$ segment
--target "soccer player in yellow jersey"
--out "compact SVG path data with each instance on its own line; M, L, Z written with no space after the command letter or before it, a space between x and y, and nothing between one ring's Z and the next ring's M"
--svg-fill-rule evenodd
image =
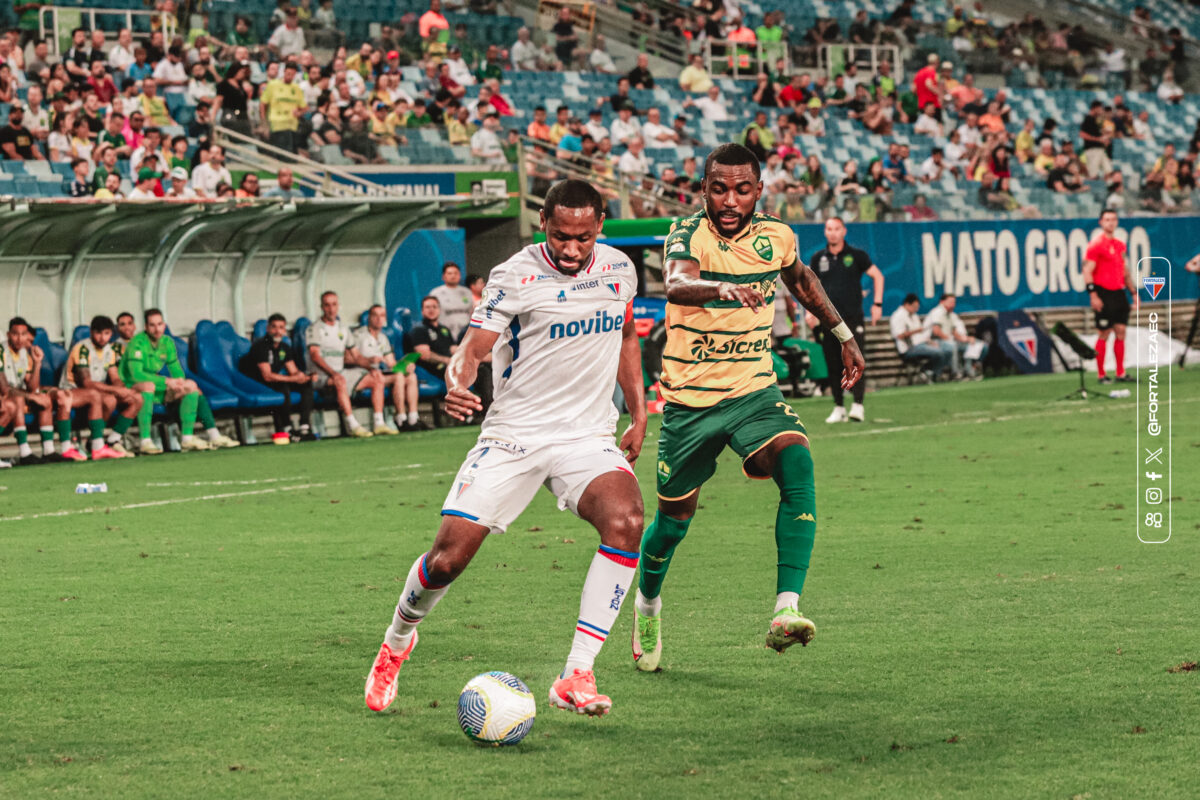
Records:
M781 493L775 528L778 553L776 609L765 641L780 653L794 643L808 644L816 626L797 610L815 537L816 513L813 467L804 426L777 386L769 349L775 287L778 276L793 296L842 342L843 386L849 389L860 377L865 363L852 334L828 298L815 274L798 259L793 231L777 219L754 212L762 192L759 163L750 150L732 143L714 149L706 160L702 187L705 209L676 223L664 244L667 337L661 382L665 404L657 461L658 512L642 538L639 589L636 597L632 652L639 670L654 671L661 660L661 587L675 549L683 539L697 507L701 485L715 473L717 456L729 445L743 458L743 472L750 478L775 480Z

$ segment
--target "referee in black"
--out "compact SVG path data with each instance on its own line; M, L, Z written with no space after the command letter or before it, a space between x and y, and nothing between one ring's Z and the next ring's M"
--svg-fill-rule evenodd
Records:
M884 276L865 251L850 246L845 242L846 228L842 219L835 216L828 219L823 227L827 246L814 254L808 263L821 282L826 293L845 323L850 328L861 351L865 353L862 275L868 274L873 280L873 300L870 312L871 324L878 323L882 316L882 303L884 292ZM819 334L828 370L828 382L832 391L834 410L825 422L864 421L865 375L851 388L853 403L848 413L844 406L844 392L841 385L843 370L840 344L834 335L818 326L816 318L809 313L808 324Z

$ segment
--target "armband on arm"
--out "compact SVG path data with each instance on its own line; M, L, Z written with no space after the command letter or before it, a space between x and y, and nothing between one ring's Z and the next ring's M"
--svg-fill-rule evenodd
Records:
M840 343L844 343L852 339L853 339L853 334L844 321L838 323L831 331Z

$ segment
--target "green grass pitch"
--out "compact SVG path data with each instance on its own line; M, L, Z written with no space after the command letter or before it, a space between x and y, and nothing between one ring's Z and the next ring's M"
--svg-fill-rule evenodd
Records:
M813 437L821 525L802 607L819 625L814 644L777 655L762 646L774 591L774 485L747 481L727 452L664 587L664 672L637 674L629 656L630 609L625 610L596 666L601 690L615 698L612 715L593 721L549 708L544 697L569 648L584 572L596 546L593 532L541 494L508 535L492 539L428 621L391 710L378 716L364 708L363 683L411 562L430 542L447 483L478 431L465 427L367 442L347 441L5 471L0 482L0 797L462 797L1147 798L1196 796L1200 673L1168 669L1199 658L1200 521L1194 485L1200 470L1199 375L1175 371L1174 538L1165 546L1139 545L1134 529L1134 410L1132 400L1058 401L1074 382L1068 375L883 391L868 397L868 424L824 426L827 399L795 404ZM454 703L467 679L490 668L512 671L531 685L540 711L531 735L518 748L479 749L458 732ZM637 474L652 499L656 420ZM108 495L75 496L75 482L107 480Z

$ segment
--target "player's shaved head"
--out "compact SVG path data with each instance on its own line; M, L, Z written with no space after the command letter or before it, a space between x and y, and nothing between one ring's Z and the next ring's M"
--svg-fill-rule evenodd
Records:
M541 228L546 234L546 248L555 266L560 272L571 274L579 272L588 262L604 222L603 200L598 191L585 181L570 179L556 184L547 194L541 214Z
M743 146L735 144L724 144L713 150L705 160L705 172L702 184L706 213L709 219L721 235L727 238L733 238L750 223L762 192L759 163L756 156Z

